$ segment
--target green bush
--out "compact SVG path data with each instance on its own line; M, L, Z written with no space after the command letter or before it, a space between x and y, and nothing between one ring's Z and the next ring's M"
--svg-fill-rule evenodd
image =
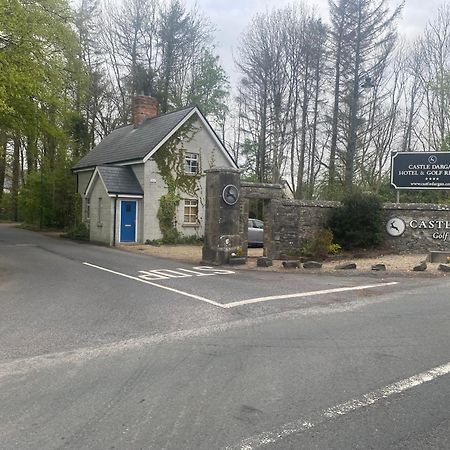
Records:
M3 193L2 200L1 198L0 205L0 220L6 220L6 221L10 220L11 216L11 194L9 193Z
M197 245L201 245L203 242L203 238L196 236L185 236L179 233L175 240L168 241L164 239L150 240L146 240L145 244L147 245L160 246L166 244L174 244Z
M180 202L180 197L172 192L169 192L161 197L159 201L160 205L158 210L157 215L159 222L160 229L163 235L162 243L169 244L176 243L180 236L177 230L175 225L176 215L176 209Z
M76 240L89 240L89 230L87 226L83 223L81 223L70 229L64 234L61 236L63 237Z
M301 255L311 257L316 260L324 260L330 254L334 254L339 252L341 248L339 244L333 243L333 232L329 229L325 229L318 231L312 239L306 242L306 243L301 250Z
M371 248L379 246L382 243L384 235L384 215L381 200L374 194L370 194L354 193L344 198L341 207L334 209L330 217L329 226L333 233L335 241L345 249L366 248Z

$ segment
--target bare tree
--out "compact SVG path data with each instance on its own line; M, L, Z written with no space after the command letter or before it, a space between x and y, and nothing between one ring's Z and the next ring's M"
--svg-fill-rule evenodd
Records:
M443 144L450 133L450 85L449 81L450 65L450 6L446 3L438 11L437 16L434 21L429 24L426 29L422 41L422 49L426 69L423 73L427 112L428 130L427 142L430 148L436 151L441 149Z
M392 51L396 36L395 29L395 22L401 10L400 6L389 12L386 0L340 0L336 3L330 5L333 18L332 24L335 53L335 78L334 101L332 120L332 135L330 153L329 183L334 182L336 171L335 159L339 151L344 165L344 182L346 191L351 192L354 181L356 161L361 139L358 128L359 122L361 88L364 84L368 86L374 83L370 80L376 78L381 68ZM345 125L340 138L338 134L338 121ZM338 144L340 139L344 146L338 149Z

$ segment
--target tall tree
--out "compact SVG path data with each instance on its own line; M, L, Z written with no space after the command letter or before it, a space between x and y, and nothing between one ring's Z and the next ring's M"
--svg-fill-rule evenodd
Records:
M331 7L334 44L336 49L335 72L335 94L334 105L329 177L332 182L335 176L335 161L338 141L337 128L338 116L341 122L347 124L342 137L345 147L340 149L344 165L344 182L346 191L351 192L355 176L355 163L360 146L359 119L361 87L365 85L370 88L379 70L392 51L396 36L396 22L401 10L401 5L390 12L386 0L340 0Z

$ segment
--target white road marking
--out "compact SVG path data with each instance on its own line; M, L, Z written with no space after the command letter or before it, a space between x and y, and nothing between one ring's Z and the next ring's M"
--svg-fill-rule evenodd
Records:
M177 270L186 272L192 274L199 277L209 276L213 276L216 274L212 273L204 273L197 271L187 269L179 268Z
M398 284L398 282L390 282L386 283L382 283L370 285L347 287L335 288L324 290L305 292L281 295L272 296L255 298L246 300L238 301L226 304L225 305L226 308L231 308L239 306L263 302L269 301L313 296L344 292L362 290L381 287L389 286Z
M144 283L202 301L223 309L229 309L245 305L269 301L296 298L306 297L336 293L369 289L394 285L398 284L398 282L393 282L359 286L335 288L325 290L313 291L289 294L256 298L233 302L224 304L196 295L150 281L154 279L168 279L161 272L163 270L147 271L138 271L144 275L136 277L112 270L86 262L83 262L84 265L127 278ZM235 272L226 270L205 266L193 267L198 271L211 271L212 274L230 274ZM175 272L173 271L165 270L168 272ZM183 275L183 277L190 275Z
M195 276L197 277L208 276L223 275L234 274L234 271L221 269L216 268L208 266L192 267L197 270L191 270L179 268L175 270L169 269L161 269L145 271L138 271L142 274L138 277L148 281L152 281L161 279L180 278L187 278Z
M223 305L219 303L197 295L192 294L176 289L163 285L162 285L136 277L108 269L103 267L88 263L89 262L83 262L84 265L94 268L133 280L166 290L188 297L193 298L197 300L211 304L215 306L223 308Z
M450 362L410 377L396 382L374 391L365 394L358 398L337 405L327 409L314 416L307 418L302 418L292 422L287 423L273 430L244 440L235 446L231 447L227 447L227 450L251 450L263 447L268 444L276 443L289 436L308 430L328 421L374 404L379 401L434 380L445 375L450 374Z

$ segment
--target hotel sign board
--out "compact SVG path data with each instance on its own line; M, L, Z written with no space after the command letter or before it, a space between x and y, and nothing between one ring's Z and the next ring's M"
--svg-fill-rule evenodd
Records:
M391 184L395 189L416 190L450 190L450 152L397 152L392 154L391 161Z

